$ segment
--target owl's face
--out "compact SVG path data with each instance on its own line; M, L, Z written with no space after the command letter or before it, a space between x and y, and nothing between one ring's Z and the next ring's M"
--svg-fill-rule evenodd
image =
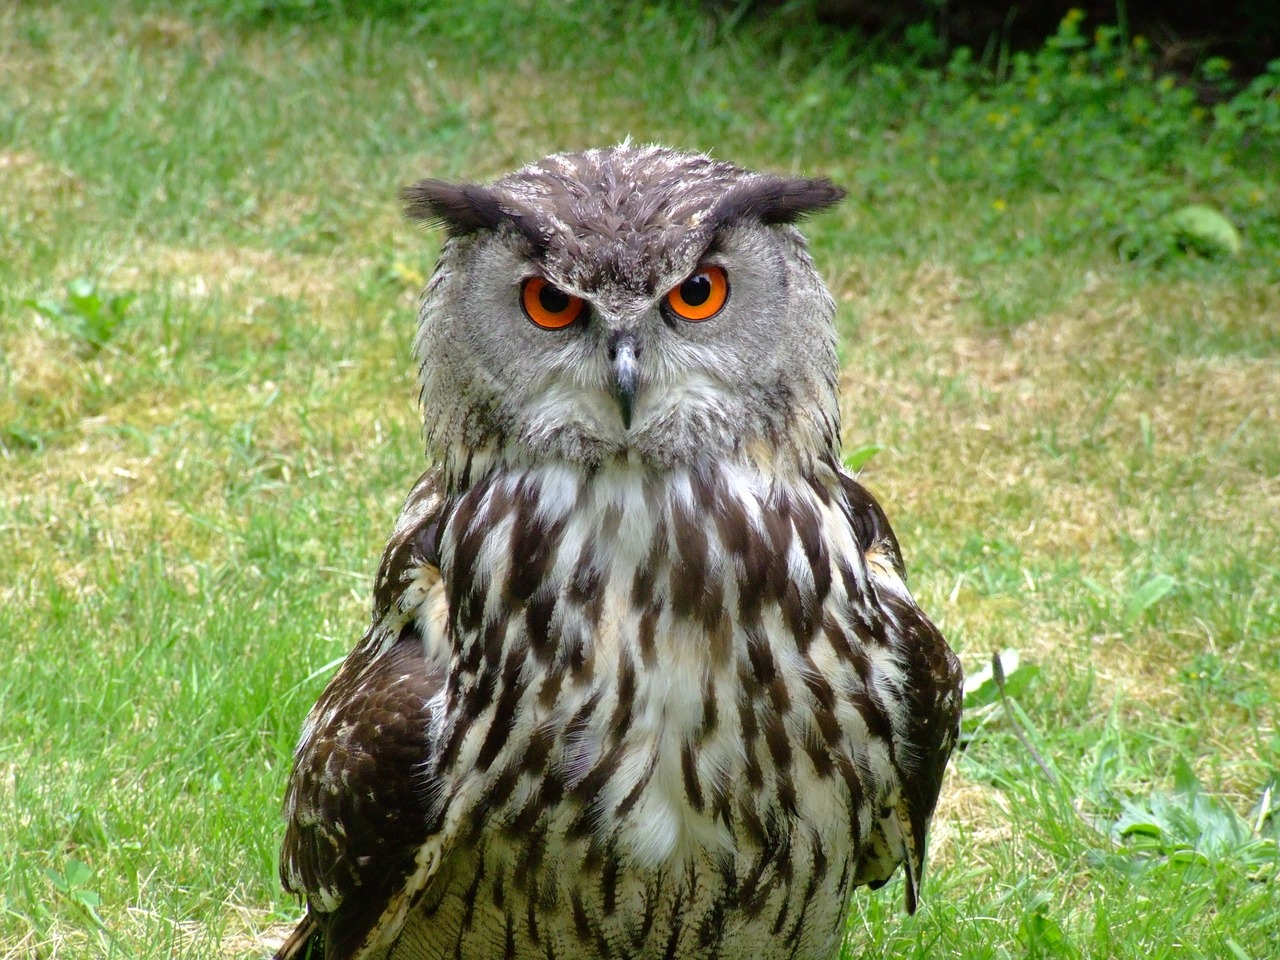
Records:
M791 220L840 199L841 193L826 181L790 180L754 174L698 155L624 146L610 150L554 156L485 187L426 181L406 193L412 215L444 221L452 233L424 298L417 341L428 447L433 454L453 463L480 452L521 460L558 460L593 466L624 457L663 467L740 454L760 458L825 454L838 442L834 307Z

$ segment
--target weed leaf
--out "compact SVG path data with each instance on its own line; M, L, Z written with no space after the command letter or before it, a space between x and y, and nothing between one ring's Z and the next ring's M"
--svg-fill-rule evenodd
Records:
M43 299L22 301L25 305L60 325L65 333L79 341L91 354L100 351L115 335L136 296L135 292L105 296L90 279L80 278L70 282L67 287L65 304Z
M884 446L880 444L868 444L859 447L848 453L844 458L844 465L850 471L857 474L873 457L884 450Z
M1256 836L1252 825L1236 813L1224 800L1206 794L1188 764L1180 759L1174 766L1175 792L1156 791L1145 797L1123 802L1123 812L1114 824L1112 836L1127 843L1131 851L1139 857L1160 859L1189 868L1211 868L1220 863L1234 863L1251 870L1275 865L1278 849L1274 838ZM1212 879L1213 871L1188 873L1187 879L1207 882Z
M1027 958L1050 957L1059 957L1077 960L1081 957L1081 952L1071 941L1059 923L1049 915L1047 903L1041 898L1023 917L1019 925L1019 938L1027 949Z
M1177 585L1175 578L1166 574L1159 574L1150 578L1129 596L1125 609L1125 626L1130 627L1140 619L1143 615L1171 593Z
M64 867L63 874L68 889L74 889L87 883L91 876L91 868L83 862L75 859L69 859Z
M1209 258L1239 255L1243 246L1239 233L1231 222L1217 210L1207 206L1197 204L1183 207L1175 211L1165 219L1164 227L1174 240L1183 248Z

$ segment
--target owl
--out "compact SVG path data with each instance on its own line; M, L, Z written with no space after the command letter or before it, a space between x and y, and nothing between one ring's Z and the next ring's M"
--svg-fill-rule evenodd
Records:
M898 543L879 504L841 465L834 305L794 223L843 197L830 181L759 174L704 155L626 145L550 156L487 185L426 180L404 191L409 217L442 225L449 235L422 299L416 343L429 468L412 487L379 565L369 627L306 718L287 789L281 877L308 911L277 957L400 960L832 959L840 953L853 887L883 885L902 864L908 910L918 902L927 831L958 730L962 677L957 658L908 593Z

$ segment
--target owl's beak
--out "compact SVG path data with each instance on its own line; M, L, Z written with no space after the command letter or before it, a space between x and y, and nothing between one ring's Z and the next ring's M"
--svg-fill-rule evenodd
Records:
M641 348L634 334L627 331L618 331L609 338L608 354L612 369L612 380L611 391L619 406L625 429L630 429L639 374L638 357Z

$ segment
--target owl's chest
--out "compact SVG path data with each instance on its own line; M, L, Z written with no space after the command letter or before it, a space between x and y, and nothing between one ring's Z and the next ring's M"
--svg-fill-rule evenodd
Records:
M721 470L656 477L627 471L589 478L549 470L497 478L460 505L445 541L444 564L454 653L446 709L441 712L441 773L463 802L454 809L474 823L506 822L517 836L540 831L561 847L576 837L618 849L635 868L674 869L704 854L747 862L752 850L770 847L801 822L827 854L850 856L893 786L888 742L867 735L866 707L878 699L877 685L894 682L892 661L856 643L867 570L846 521L813 485L786 486L754 475Z

